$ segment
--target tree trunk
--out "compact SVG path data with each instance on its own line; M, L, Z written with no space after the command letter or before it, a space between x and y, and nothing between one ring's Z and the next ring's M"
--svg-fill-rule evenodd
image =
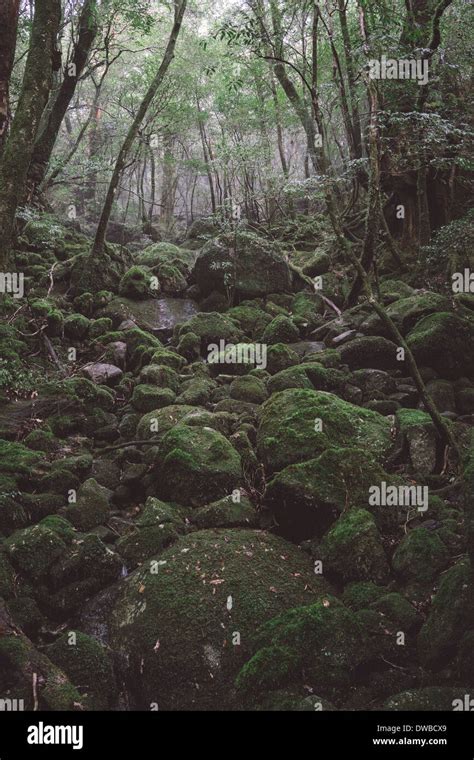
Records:
M97 230L91 255L100 255L103 251L105 243L107 230L117 190L127 157L150 105L156 94L164 78L174 56L174 52L188 0L182 0L175 6L174 23L162 61L156 75L147 92L130 127L117 159L107 193Z
M9 89L10 76L13 68L19 12L20 0L3 0L0 4L0 156L6 141L10 116Z
M60 64L56 48L56 42L61 16L61 0L43 0L36 3L29 48L20 97L0 165L0 266L6 266L9 258L14 230L15 213L24 194L28 170L41 117L49 96L53 70L58 69Z
M64 117L75 92L77 84L86 64L98 27L96 0L85 0L79 20L77 43L71 60L66 64L62 83L55 97L47 119L36 140L33 154L28 174L28 195L32 196L45 177L49 161Z

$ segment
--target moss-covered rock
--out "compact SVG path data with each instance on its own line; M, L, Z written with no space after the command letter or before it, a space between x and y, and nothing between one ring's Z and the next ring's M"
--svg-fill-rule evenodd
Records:
M397 360L397 347L392 341L380 336L366 336L356 338L341 346L340 351L342 362L348 365L351 370L365 368L369 368L385 370L399 368L403 367L403 363Z
M186 405L173 405L163 408L154 410L146 414L141 418L137 428L137 435L139 439L160 439L172 428L180 422L195 416L199 416L203 410L191 405Z
M433 669L439 669L445 666L453 657L465 632L474 627L474 598L472 574L468 561L461 561L444 573L427 618L418 636L418 654L422 664Z
M252 302L246 301L230 309L226 313L226 317L232 319L244 333L253 339L260 339L266 326L271 320L271 316L264 311Z
M286 685L304 674L305 682L310 683L315 693L330 698L349 687L354 670L369 658L368 642L365 632L353 613L334 597L329 595L309 606L299 607L287 611L262 626L257 634L258 650L240 672L237 679L237 687L247 693L257 693Z
M148 298L152 295L158 295L160 290L158 278L150 272L148 268L138 266L134 266L125 273L120 281L119 290L120 295L127 298L141 300Z
M108 710L117 699L117 689L111 653L95 639L79 631L71 630L59 637L56 641L45 648L45 653L53 663L63 670L70 680L76 687L82 696L83 703L89 710Z
M184 324L179 331L180 340L185 334L192 333L200 339L202 352L206 357L208 353L209 344L219 344L221 340L232 343L237 343L243 338L243 333L234 322L218 312L199 313Z
M308 557L278 538L258 531L227 529L223 531L200 531L183 538L160 554L159 562L138 570L121 583L109 624L111 647L129 661L128 675L130 687L139 707L149 709L150 702L158 702L160 709L225 709L233 702L229 685L250 653L250 638L259 624L277 615L292 605L309 602L325 590L324 583L315 578ZM104 610L97 604L95 615L103 621ZM190 689L190 683L199 686Z
M369 489L373 484L391 479L373 458L356 448L329 448L318 457L299 464L290 465L281 471L270 481L265 494L265 503L274 516L280 533L289 539L299 541L321 535L326 531L343 511L349 507L363 507L368 505L369 497ZM389 520L390 515L386 515L386 508L380 507L376 515L382 521Z
M423 318L408 334L407 343L413 353L416 360L420 365L431 367L443 378L455 379L467 374L474 375L474 321L449 312L440 312Z
M347 446L362 446L367 453L372 453L379 461L383 461L392 448L389 421L377 413L353 405L330 393L299 389L290 389L275 394L263 405L257 439L259 452L269 472L274 472L282 469L287 465L311 459L330 447Z
M287 263L275 244L246 231L239 231L235 233L230 233L211 240L204 246L196 261L194 273L198 285L202 293L206 295L213 291L233 291L243 297L253 298L272 293L291 291L292 275Z
M350 509L343 514L324 536L318 549L318 558L322 560L324 573L329 577L333 576L344 584L350 581L365 581L372 580L376 583L382 584L388 582L390 575L390 570L380 536L373 517L371 513L364 509Z
M255 508L247 496L241 494L237 491L236 494L230 495L208 505L199 508L193 511L191 518L192 522L199 528L224 528L247 527L257 527L258 523L258 516Z
M80 487L77 493L77 501L65 507L65 513L69 521L79 530L84 531L88 531L106 522L110 511L109 503L110 491L102 486L100 486L94 478L89 478Z
M32 526L16 532L6 540L5 546L9 559L16 568L33 580L39 580L48 570L53 563L65 552L67 545L59 533L46 525L40 524Z
M278 343L267 347L267 369L270 374L276 374L276 373L289 368L299 363L299 358L295 351L288 346L282 343Z
M230 388L230 396L235 399L258 404L262 403L269 397L264 383L256 377L247 375L247 376L237 378L232 381Z
M88 337L91 321L86 317L80 314L73 314L64 319L64 330L65 336L73 340L78 341L84 340Z
M288 317L284 315L279 315L272 320L265 328L262 337L262 342L269 344L291 343L299 340L299 333L298 329L292 320Z
M117 551L124 560L128 569L134 569L146 560L157 556L167 547L174 543L178 538L178 534L173 525L169 522L144 527L133 531L120 538L117 543L116 547Z
M432 292L427 292L423 293L413 294L398 299L387 307L387 312L390 317L404 336L424 317L431 314L448 310L450 306L449 299L445 296ZM386 328L377 314L372 313L365 321L361 327L364 331L377 335L386 335ZM386 337L392 337L387 334Z
M157 495L165 500L172 500L184 505L201 506L230 493L240 485L242 477L240 458L237 452L223 435L208 427L191 427L181 424L172 428L161 440L159 452L159 476L155 484Z
M167 406L172 405L177 395L169 388L162 388L151 385L141 384L135 387L131 400L132 406L139 412L144 413Z
M395 571L406 581L430 582L445 568L449 561L449 553L444 544L436 533L423 527L413 529L404 537L393 555L392 564Z

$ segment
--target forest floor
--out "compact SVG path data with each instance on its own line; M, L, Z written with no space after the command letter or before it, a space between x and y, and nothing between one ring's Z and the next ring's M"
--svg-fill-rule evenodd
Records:
M461 461L442 445L399 349L367 302L343 311L345 277L313 240L289 260L279 246L246 229L217 237L212 225L196 224L181 245L162 243L128 249L108 244L106 259L85 284L82 262L91 242L46 215L27 224L15 254L16 269L25 275L23 296L3 299L0 339L0 694L45 709L99 709L450 710L470 692L474 679L474 593L467 550L465 508L474 480L474 295L448 295L412 286L398 276L381 277L380 297L414 355L428 390L457 440ZM319 283L313 291L297 273L298 267Z

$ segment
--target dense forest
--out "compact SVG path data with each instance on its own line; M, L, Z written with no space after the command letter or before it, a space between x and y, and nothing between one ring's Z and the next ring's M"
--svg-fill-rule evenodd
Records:
M454 711L474 709L474 383L474 231L472 209L472 4L458 0L0 0L0 709L94 711Z

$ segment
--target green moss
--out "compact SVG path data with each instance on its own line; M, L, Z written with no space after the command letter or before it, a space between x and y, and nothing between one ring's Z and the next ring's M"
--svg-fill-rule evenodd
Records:
M352 671L369 657L368 641L362 627L352 612L348 611L335 597L328 596L311 605L288 610L262 626L256 636L258 651L239 674L237 683L244 685L247 690L258 691L269 686L265 681L262 664L270 674L274 673L281 683L298 670L313 687L316 693L329 698L348 687ZM277 662L284 652L284 657L281 669Z
M112 320L108 318L104 317L95 320L91 322L89 332L89 336L91 340L97 339L102 336L108 332L112 330Z
M176 425L164 436L160 445L160 455L159 478L157 484L157 495L165 500L173 500L179 503L199 506L229 493L239 486L242 477L240 457L224 436L216 431L206 427L191 427L184 425Z
M296 676L302 660L301 654L289 647L283 646L269 646L259 650L249 662L244 665L236 680L236 689L246 692L265 692L283 686Z
M257 439L259 452L269 472L275 472L290 464L311 459L331 446L361 445L367 453L372 453L380 462L386 457L393 446L390 433L390 422L379 414L353 405L329 393L300 389L290 389L275 394L263 405ZM316 420L322 420L322 430L320 430Z
M290 318L284 315L279 315L272 320L266 327L262 336L262 342L269 344L286 343L286 344L298 341L299 339L299 333L298 329Z
M111 655L100 643L93 638L79 631L68 631L53 643L45 648L45 652L52 662L64 671L70 680L81 694L83 703L89 710L107 710L116 699L117 688Z
M368 607L373 602L385 594L385 590L371 581L359 581L348 584L344 591L342 598L343 603L355 611Z
M234 308L227 310L226 317L232 319L245 334L256 340L260 339L267 324L272 320L268 314L251 302L244 302Z
M88 337L90 325L90 320L86 317L80 314L74 314L67 317L64 322L64 330L66 337L70 338L70 339L79 341L84 340Z
M276 373L294 366L299 363L299 358L295 351L288 346L282 343L277 343L267 347L267 369L272 374L276 374Z
M166 366L178 372L186 364L186 360L179 354L173 351L162 348L154 352L151 358L151 365Z
M246 376L244 377L239 377L232 381L230 388L230 396L235 399L258 404L262 403L269 397L264 383L254 376Z
M371 608L383 613L385 615L403 631L410 631L419 624L420 618L415 608L399 593L392 592L379 597L371 602Z
M162 709L224 709L232 702L229 684L250 654L249 643L257 625L277 615L293 604L308 602L324 590L324 583L314 576L309 558L280 539L258 531L225 529L225 531L200 531L181 538L172 546L159 555L160 564L155 573L149 565L134 573L122 584L111 618L111 645L122 656L129 656L131 679L139 678L141 700L144 706L149 706L150 701L158 701ZM199 684L199 689L189 689L189 683ZM228 609L229 596L233 601L232 610ZM240 633L240 644L236 642L235 632Z
M256 527L258 523L258 516L254 506L247 497L242 495L239 501L234 501L233 496L228 496L211 504L200 508L193 511L191 518L192 522L199 528L250 527Z
M66 549L66 544L59 534L54 530L40 523L40 524L17 531L5 541L5 548L13 565L34 580L41 578L49 568L63 553Z
M379 533L376 527L373 516L365 509L351 509L344 513L324 536L319 547L318 558L322 559L324 572L330 577L333 575L345 584L349 581L367 581L372 578L376 583L383 583L388 581L390 576L389 568Z
M449 560L449 554L444 544L436 533L425 528L419 527L410 531L401 542L393 555L392 564L396 573L406 580L428 582L434 579L447 564Z
M180 378L176 371L170 367L165 365L163 366L151 364L141 370L138 382L156 386L160 388L166 388L171 389L174 393L178 392L180 385Z
M141 384L135 387L131 400L132 406L138 411L144 413L173 404L176 397L175 393L170 388L158 388L151 385Z
M91 477L82 484L77 493L77 503L70 504L66 509L67 518L78 530L87 531L92 529L105 522L109 515L109 498L110 492L105 488L101 486Z
M141 266L132 266L123 276L120 281L119 288L120 295L128 298L140 300L148 298L152 295L158 295L159 291L159 287L155 288L151 291L150 284L152 274L149 269Z
M440 376L449 379L455 379L464 375L474 373L474 322L449 312L441 312L423 318L409 334L407 338L407 344L412 351L417 362L421 365L431 367L437 371Z
M468 562L464 560L451 567L442 577L439 588L433 601L427 618L418 636L418 652L421 663L426 667L434 669L439 669L443 667L451 660L464 633L474 627L474 601L472 573Z
M147 440L155 438L158 439L163 437L170 429L188 416L198 413L201 411L194 406L182 405L174 405L161 409L156 409L146 414L141 418L137 428L137 438Z
M120 538L117 543L116 547L117 551L124 560L129 569L134 569L146 560L157 556L167 547L177 540L178 534L172 524L168 523L161 523L136 530Z

